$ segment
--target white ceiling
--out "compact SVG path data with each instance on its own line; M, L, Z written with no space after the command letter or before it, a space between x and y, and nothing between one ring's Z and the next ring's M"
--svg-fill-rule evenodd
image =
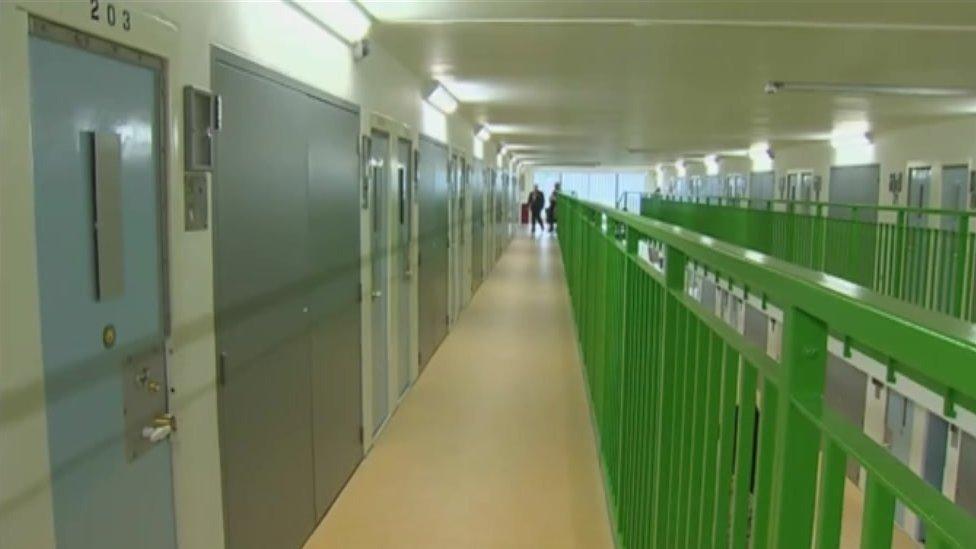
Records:
M769 141L776 147L811 139L825 139L838 122L866 120L874 131L976 112L976 2L793 2L766 0L748 2L536 1L365 1L361 3L378 19L372 37L418 73L441 78L462 102L462 111L473 120L488 123L503 142L539 148L535 154L545 162L594 161L616 164L639 164L744 148L757 141ZM771 80L973 88L972 96L947 98L811 92L764 95L762 85Z

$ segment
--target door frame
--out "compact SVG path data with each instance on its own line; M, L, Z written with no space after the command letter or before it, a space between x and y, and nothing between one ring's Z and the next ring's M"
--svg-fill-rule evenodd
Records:
M362 308L362 392L363 440L364 454L369 452L390 421L397 409L399 403L411 388L407 387L402 396L398 390L401 381L398 368L394 367L394 360L399 358L399 330L404 329L398 323L399 285L390 283L390 276L384 286L388 301L387 314L387 348L388 364L387 397L387 416L382 425L373 431L372 402L373 395L372 354L373 332L371 299L365 288L372 288L372 262L363 261L361 266ZM418 144L416 131L411 127L379 113L363 111L361 136L371 136L374 131L387 134L388 139L387 164L384 168L387 176L387 197L396 196L396 166L398 162L398 145L401 139L411 142L411 164L415 161ZM416 380L419 369L416 350L419 344L419 334L417 330L417 277L413 275L411 282L410 317L412 321L407 328L410 332L410 386ZM407 184L412 185L411 222L411 238L409 256L410 268L413 273L417 273L417 213L416 178ZM373 204L370 200L369 208L361 209L361 257L370 257L371 248ZM396 233L398 211L392 198L386 201L386 222L387 242L392 243ZM388 249L388 265L392 268L395 264L391 253ZM416 165L413 172L416 176Z
M184 244L181 209L168 207L182 196L182 156L173 154L171 145L179 130L179 85L174 75L181 75L179 35L166 22L134 9L131 14L132 31L91 19L89 3L46 3L15 1L0 3L0 73L19 76L5 79L0 92L0 110L7 114L0 121L0 164L9 178L0 190L0 233L2 240L1 276L7 288L0 293L0 311L6 327L0 337L0 386L24 388L17 393L27 406L15 429L0 424L0 446L15 446L20 460L0 460L0 485L23 502L15 520L0 520L0 538L18 546L54 546L54 528L40 324L39 286L37 268L33 165L31 136L29 39L31 18L37 18L160 60L159 137L160 238L164 272L162 293L166 342L166 375L172 388L201 386L214 380L214 335L211 327L194 334L192 342L178 336L170 339L171 328L198 322L201 308L212 314L212 294L189 293L169 285L172 279L210 279L211 262L209 253L203 261L186 261L172 252ZM194 400L172 399L168 408L190 428L184 433L173 433L174 441L187 436L185 450L171 445L174 518L178 542L223 546L222 509L208 503L221 495L219 453L216 438L216 393L212 389L195 396ZM212 484L203 487L192 479L211 478Z

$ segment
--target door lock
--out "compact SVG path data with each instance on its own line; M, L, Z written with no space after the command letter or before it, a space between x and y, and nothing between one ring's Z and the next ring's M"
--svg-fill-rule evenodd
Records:
M172 433L176 431L176 418L171 414L166 413L158 416L153 420L152 425L142 428L142 437L151 443L155 444L169 437Z

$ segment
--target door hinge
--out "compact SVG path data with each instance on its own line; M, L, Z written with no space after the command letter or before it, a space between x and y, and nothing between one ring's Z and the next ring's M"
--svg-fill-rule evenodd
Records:
M219 386L225 386L226 382L226 360L227 356L226 352L220 352L218 359L217 370L217 382Z

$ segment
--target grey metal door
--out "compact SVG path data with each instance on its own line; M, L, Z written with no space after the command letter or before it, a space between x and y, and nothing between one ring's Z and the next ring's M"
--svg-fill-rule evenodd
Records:
M215 144L217 166L214 182L214 271L215 319L219 357L219 411L225 529L228 548L296 547L302 544L361 459L361 399L359 271L358 111L348 106L328 102L312 90L227 53L216 50L213 66L214 89L222 95L223 125Z
M750 174L749 187L749 193L750 203L756 207L765 207L769 201L775 199L775 174L771 171L765 172L753 172Z
M388 173L390 164L389 151L390 140L387 134L375 131L371 135L370 160L370 202L371 258L372 286L370 294L372 336L371 340L372 360L372 405L373 431L377 431L386 419L389 409L389 366L388 325L389 303L388 295L389 269L388 186L389 188Z
M449 222L448 151L446 146L422 136L420 140L420 159L418 167L419 245L420 250L418 279L419 289L419 351L420 367L424 368L447 333L448 323L448 293L449 267L448 252Z
M871 165L832 167L830 173L828 202L829 200L828 216L833 220L827 224L826 241L831 244L825 250L826 271L868 287L873 285L877 242L877 209L868 207L855 208L856 205L877 205L879 200L880 165Z
M456 320L460 307L460 282L461 240L462 229L461 225L460 208L461 166L462 160L456 155L452 153L451 158L448 178L449 190L449 269L450 273L449 280L449 308L451 321Z
M484 227L484 193L485 170L481 161L475 162L471 188L472 214L472 240L471 244L472 264L472 294L479 287L483 279Z
M165 341L167 331L163 187L162 62L39 20L32 20L29 48L36 237L44 380L55 534L58 548L142 547L163 549L176 547L170 449L166 430L154 431L154 423L166 412Z
M411 306L413 287L413 275L410 262L410 249L412 241L412 208L414 196L415 169L413 165L413 147L411 141L400 138L397 143L397 169L396 173L397 185L397 249L395 254L398 286L399 287L397 313L399 330L397 363L399 386L398 394L403 394L410 384L411 360L410 346L412 329Z
M838 219L852 219L853 211L850 205L878 205L879 198L880 166L876 164L871 165L831 167L828 202L836 207L829 207L828 217ZM861 208L858 212L858 220L871 223L877 222L877 213L875 209ZM842 208L836 205L845 205Z

